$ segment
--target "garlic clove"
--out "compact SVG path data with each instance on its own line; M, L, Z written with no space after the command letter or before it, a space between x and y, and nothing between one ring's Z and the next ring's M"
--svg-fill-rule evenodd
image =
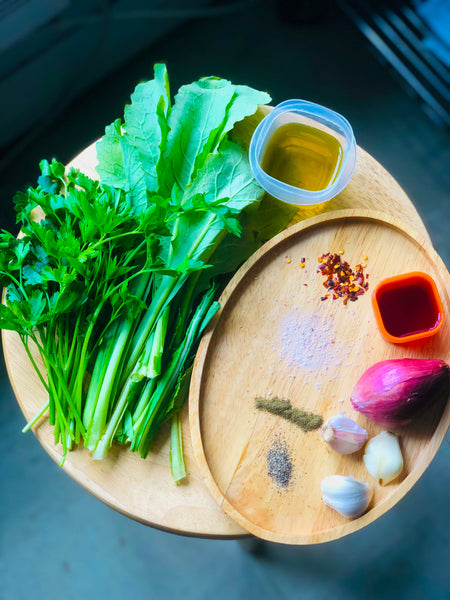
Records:
M372 489L369 484L358 480L352 476L334 475L323 478L321 484L322 498L325 504L329 506L347 518L355 518L363 514L369 505L372 495Z
M360 450L368 438L367 431L350 418L341 413L332 417L326 421L321 430L322 436L331 448L340 454L350 454Z
M401 427L408 424L419 415L427 407L442 399L447 399L450 392L450 368L444 361L435 359L419 359L408 358L404 359L391 359L378 362L367 369L360 378L354 387L351 396L351 403L355 409L373 421L387 428Z
M367 470L378 483L384 486L399 476L403 469L404 463L398 439L395 435L386 431L384 431L368 441L363 459Z

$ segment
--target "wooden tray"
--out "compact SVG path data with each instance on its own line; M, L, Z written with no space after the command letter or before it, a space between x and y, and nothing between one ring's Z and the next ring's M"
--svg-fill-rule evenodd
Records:
M327 447L318 430L306 433L292 423L255 408L255 397L275 396L290 399L293 405L322 415L324 419L344 411L368 430L371 437L382 429L355 411L349 401L353 386L365 369L379 360L404 357L440 358L448 361L450 345L450 318L446 320L439 333L420 344L395 345L386 342L378 331L371 305L371 290L345 307L341 299L320 300L324 293L323 278L317 271L317 258L325 252L344 250L343 258L354 267L365 254L371 289L384 277L415 270L428 272L436 281L446 312L450 316L450 275L432 247L415 232L403 228L401 222L381 213L362 209L337 211L309 219L286 230L263 247L239 270L226 289L221 300L222 307L211 329L202 340L196 359L191 386L189 416L194 453L206 485L223 510L248 532L267 540L291 544L311 544L335 539L368 525L392 507L415 483L433 458L446 432L450 419L450 407L435 406L417 426L404 429L400 440L406 466L400 478L385 487L378 485L365 469L361 451L355 455L341 456ZM323 504L320 489L321 478L333 474L351 475L373 484L374 496L368 512L358 519L348 520ZM274 443L286 443L292 459L292 478L288 486L280 488L268 474L267 453ZM301 258L307 259L305 268L298 267Z
M182 411L182 433L188 476L179 487L173 484L169 463L170 444L168 427L163 427L153 448L145 461L124 447L114 446L104 461L93 461L86 449L79 448L68 454L63 470L98 499L125 515L150 526L181 534L222 539L242 537L249 534L218 506L203 481L192 447L187 404ZM429 240L424 224L408 196L391 175L369 154L359 146L356 168L349 185L329 203L311 207L300 207L293 220L297 221L330 211L353 208L381 210L399 219ZM17 399L26 420L31 419L46 401L46 393L35 373L17 334L3 329L2 338L4 355L9 377ZM32 429L45 451L59 464L62 448L54 445L52 429L44 418ZM98 177L95 168L97 162L94 142L77 155L70 164L93 178ZM234 133L247 145L257 124L272 108L264 105L256 113L236 125Z

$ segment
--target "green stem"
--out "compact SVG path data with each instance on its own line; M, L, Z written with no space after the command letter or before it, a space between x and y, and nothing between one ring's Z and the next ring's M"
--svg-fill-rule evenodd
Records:
M199 278L201 273L200 271L199 271L192 274L189 279L183 294L183 300L181 305L181 309L179 317L180 321L184 323L187 319L187 317L192 307L193 299L193 294ZM180 327L173 341L173 346L176 347L181 344L184 333L184 328Z
M164 350L170 311L170 306L167 304L157 322L153 333L149 336L148 353L146 347L137 364L137 373L141 376L151 379L157 377L161 374L162 358Z
M91 451L95 451L96 447L104 432L110 407L110 400L116 381L117 376L120 370L121 359L128 340L128 337L134 323L134 319L127 319L122 325L115 344L101 384L95 408L92 415L88 428L88 433L86 441L86 445Z
M156 321L164 308L183 286L188 279L189 275L185 273L177 277L164 278L155 295L149 308L146 312L136 333L134 340L134 349L129 359L124 372L124 382L129 377L134 368L145 345L147 339ZM191 259L203 241L214 221L218 218L214 215L208 219L201 233L195 240L187 254L187 258ZM204 254L204 258L211 255L217 245L227 232L218 232L216 237L215 244L208 247L208 252ZM177 234L178 230L179 217L175 222L172 237L172 241ZM169 256L169 263L173 263L172 246Z
M144 424L138 436L138 440L137 445L141 456L145 458L148 452L151 440L149 434L160 407L165 403L175 386L201 326L209 307L211 306L215 292L215 288L211 288L203 297L188 327L185 338L182 345L175 352L172 361L161 378L147 408L146 419Z
M72 342L70 348L68 352L66 363L67 369L73 362L73 355L75 351L75 349L77 345L77 340L76 335L72 336ZM84 315L83 311L78 311L78 314L75 322L74 331L77 331L79 327L81 316L83 313Z
M93 459L100 460L106 457L108 451L111 447L115 434L131 398L134 397L134 389L136 386L140 386L140 382L128 379L120 394L119 399L102 437L99 439L93 452Z
M48 384L46 380L44 378L29 348L28 342L25 336L22 337L22 342L23 344L28 357L42 384L48 393Z
M93 452L105 431L108 415L112 411L111 400L117 389L123 366L131 340L131 335L135 327L135 315L129 315L121 321L113 322L105 334L106 343L110 343L110 349L106 350L100 346L94 366L93 377L88 389L86 408L82 416L88 432L84 444ZM135 296L141 299L148 289L151 272L145 272L138 279L134 279L135 291Z
M60 424L58 419L57 418L54 427L54 441L55 445L57 445L59 441L60 433Z
M61 426L61 422L64 426L64 429L69 430L70 428L64 412L60 402L59 397L58 390L53 379L53 369L48 369L48 375L50 395L49 400L53 399L55 407L55 412L57 420L60 421L59 426ZM63 440L65 438L63 430L61 430Z
M167 277L163 279L163 283L159 287L137 330L133 340L133 349L124 371L123 381L125 382L135 367L140 355L144 348L148 337L151 331L162 311L165 307L184 284L188 276L184 274L177 277Z
M79 428L83 437L87 434L83 424L81 417L76 408L67 385L67 381L61 372L60 367L51 360L49 360L49 366L52 369L48 369L49 382L50 384L50 374L52 374L52 385L50 386L50 390L53 396L57 410L61 411L61 415L64 419L65 428L70 429L67 421L66 412L68 411L63 411L63 408L59 400L58 387L56 387L53 381L53 375L55 375L62 395L65 399Z
M26 432L30 429L36 424L49 408L49 400L47 400L47 401L44 405L26 425L22 430L22 434Z
M170 439L170 463L172 476L175 483L179 484L181 480L185 478L187 474L183 454L183 447L180 412L172 416Z
M89 429L91 425L96 404L97 403L102 381L103 381L107 366L110 361L110 355L112 352L112 345L107 346L103 345L99 349L86 396L85 404L83 412L83 422L89 436Z
M133 428L138 429L143 418L145 418L145 413L149 399L153 393L156 386L157 381L156 379L146 380L144 389L140 395L138 403L133 411L132 420L133 418Z
M77 413L80 417L83 413L83 384L85 377L89 358L88 353L91 340L97 320L103 308L103 301L97 307L90 321L90 324L84 336L82 345L78 344L78 348L74 355L75 361L71 368L72 372L75 376L73 383L71 381L70 390L75 401ZM80 443L80 435L82 433L79 427L76 430L76 443ZM77 322L75 330L71 333L78 339L78 330L79 322ZM84 435L86 435L86 429Z

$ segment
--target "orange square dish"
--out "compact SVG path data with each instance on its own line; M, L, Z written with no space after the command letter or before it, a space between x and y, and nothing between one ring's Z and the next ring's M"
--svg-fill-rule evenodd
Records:
M435 281L428 274L421 272L411 272L384 279L377 286L372 296L372 303L378 326L383 337L391 343L405 343L428 337L437 333L444 321L444 312L442 302Z

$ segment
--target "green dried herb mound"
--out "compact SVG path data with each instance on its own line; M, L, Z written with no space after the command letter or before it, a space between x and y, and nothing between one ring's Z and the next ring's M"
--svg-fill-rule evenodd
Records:
M228 137L233 125L271 99L267 94L211 76L181 87L172 103L166 67L160 63L154 67L154 79L137 85L121 118L107 127L97 147L99 181L93 181L75 169L68 171L58 161L42 161L38 186L15 196L17 220L24 236L19 239L7 231L0 234L0 284L7 288L5 304L0 306L0 326L18 332L47 392L48 402L25 429L46 413L54 429L55 442L63 444L63 459L74 444L84 444L98 460L106 456L113 442L125 444L145 458L162 423L171 422L171 466L175 482L185 476L179 414L187 394L192 364L201 334L218 308L217 297L232 274L261 244L284 228L296 209L276 210L252 177L246 150ZM45 370L40 370L31 353L30 342L36 344Z
M323 422L322 416L293 407L290 400L277 397L271 398L255 398L255 404L256 408L276 415L293 423L305 431L312 431L319 428Z

